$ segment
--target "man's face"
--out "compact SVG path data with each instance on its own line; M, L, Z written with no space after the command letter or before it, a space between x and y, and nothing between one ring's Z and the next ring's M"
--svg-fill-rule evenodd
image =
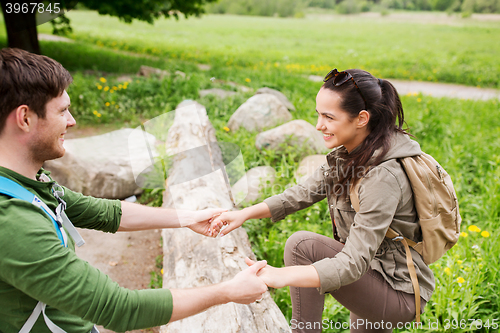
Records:
M39 118L35 126L33 138L31 142L30 148L33 158L37 162L43 162L47 160L55 159L63 156L65 152L64 145L64 136L68 128L76 124L75 120L69 111L70 98L65 90L62 95L52 99L46 104L46 115L44 119Z

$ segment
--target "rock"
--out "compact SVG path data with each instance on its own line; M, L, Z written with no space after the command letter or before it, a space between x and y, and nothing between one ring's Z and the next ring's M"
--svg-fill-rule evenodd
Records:
M309 75L308 78L308 80L315 82L323 82L324 78L324 77L317 75Z
M165 77L170 75L171 74L167 71L156 68L155 68L148 66L142 65L137 75L140 76L149 77L154 76L158 76L161 78Z
M44 167L51 172L51 176L60 184L85 195L113 199L124 199L142 191L137 184L133 173L132 166L144 169L151 165L150 153L144 148L144 137L148 140L149 146L154 148L156 139L151 134L143 133L138 137L143 141L129 141L134 129L123 129L102 135L83 138L65 140L64 145L67 153L61 158L45 162ZM156 156L156 152L152 152L151 156Z
M325 163L327 164L326 155L311 155L304 158L299 164L299 166L295 173L295 178L297 183L301 183L314 173L315 170Z
M211 66L207 64L197 64L198 69L199 69L203 71L207 71L211 70Z
M224 84L234 87L243 92L247 92L252 91L252 88L246 87L248 86L241 85L231 81L227 81L219 79L213 79L212 82L215 83Z
M167 134L166 151L172 162L163 201L163 207L192 210L221 207L234 209L229 184L223 172L224 162L222 153L215 141L215 131L208 118L204 106L192 101L185 101L176 109L174 121ZM199 235L186 228L169 228L162 231L164 258L164 269L163 288L189 288L209 285L229 280L246 267L244 260L247 256L254 258L245 228L238 228L222 238L210 238ZM246 305L231 303L215 306L197 315L173 322L160 328L161 333L210 332L226 333L239 332L257 332L261 333L290 332L289 324L267 291L261 301ZM180 221L181 226L191 221Z
M177 76L179 76L183 78L186 78L186 74L184 72L177 70L173 73Z
M320 153L325 151L326 149L323 138L320 132L316 130L316 128L305 120L294 120L270 130L258 134L256 138L256 147L259 149L265 148L270 149L280 150L280 145L285 142L289 145L298 146L306 145L316 152Z
M274 95L290 110L291 110L295 111L296 109L294 106L288 99L284 94L277 90L266 87L265 87L258 89L255 94L270 94Z
M270 186L274 183L276 171L272 167L266 166L260 166L251 169L239 180L232 186L232 193L235 199L235 201L240 203L240 205L254 202L261 197L261 190L266 187Z
M228 97L232 96L236 94L236 92L232 91L225 90L218 88L212 88L214 89L210 89L200 90L199 93L200 97L203 97L209 95L214 95L219 98L224 99Z
M231 130L236 131L242 126L249 131L261 130L266 127L272 127L289 120L293 117L292 116L286 107L277 97L271 94L259 94L251 97L237 109L228 122L228 126Z
M122 75L116 78L117 82L121 82L119 83L126 82L132 82L133 80L132 76L130 75Z

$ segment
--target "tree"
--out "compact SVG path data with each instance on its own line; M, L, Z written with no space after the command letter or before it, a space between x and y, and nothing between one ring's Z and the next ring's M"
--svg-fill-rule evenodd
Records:
M31 52L40 54L37 32L37 25L59 17L61 22L69 27L69 20L60 15L75 7L78 1L61 1L5 0L1 0L2 10L6 27L9 47L17 47ZM204 12L204 5L215 0L92 0L83 0L78 2L90 9L97 10L100 15L109 15L118 17L126 23L130 23L135 19L152 23L157 18L184 15L186 18L191 15L198 16ZM37 13L42 8L42 20L37 19ZM60 13L56 12L55 8L60 8ZM53 25L56 32L58 28Z

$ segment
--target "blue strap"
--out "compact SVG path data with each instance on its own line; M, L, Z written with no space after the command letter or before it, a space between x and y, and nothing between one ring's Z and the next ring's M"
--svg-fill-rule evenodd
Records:
M32 203L33 204L43 210L50 218L52 220L56 230L57 235L60 240L62 245L65 246L64 239L58 223L49 210L49 212L46 207L41 200L32 193L19 184L5 177L0 176L0 194L4 194L11 197Z

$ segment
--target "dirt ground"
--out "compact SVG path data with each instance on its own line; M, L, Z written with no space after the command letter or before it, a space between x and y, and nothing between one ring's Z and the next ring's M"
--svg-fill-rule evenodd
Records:
M106 274L121 286L130 289L149 289L150 279L150 272L156 270L155 265L157 256L162 255L161 239L161 232L158 230L154 230L131 232L119 232L115 234L111 234L93 230L79 229L80 233L86 242L86 244L76 250L77 255ZM159 332L159 327L150 329L129 331L134 333ZM97 327L101 333L113 333L113 331L104 329L101 325Z

